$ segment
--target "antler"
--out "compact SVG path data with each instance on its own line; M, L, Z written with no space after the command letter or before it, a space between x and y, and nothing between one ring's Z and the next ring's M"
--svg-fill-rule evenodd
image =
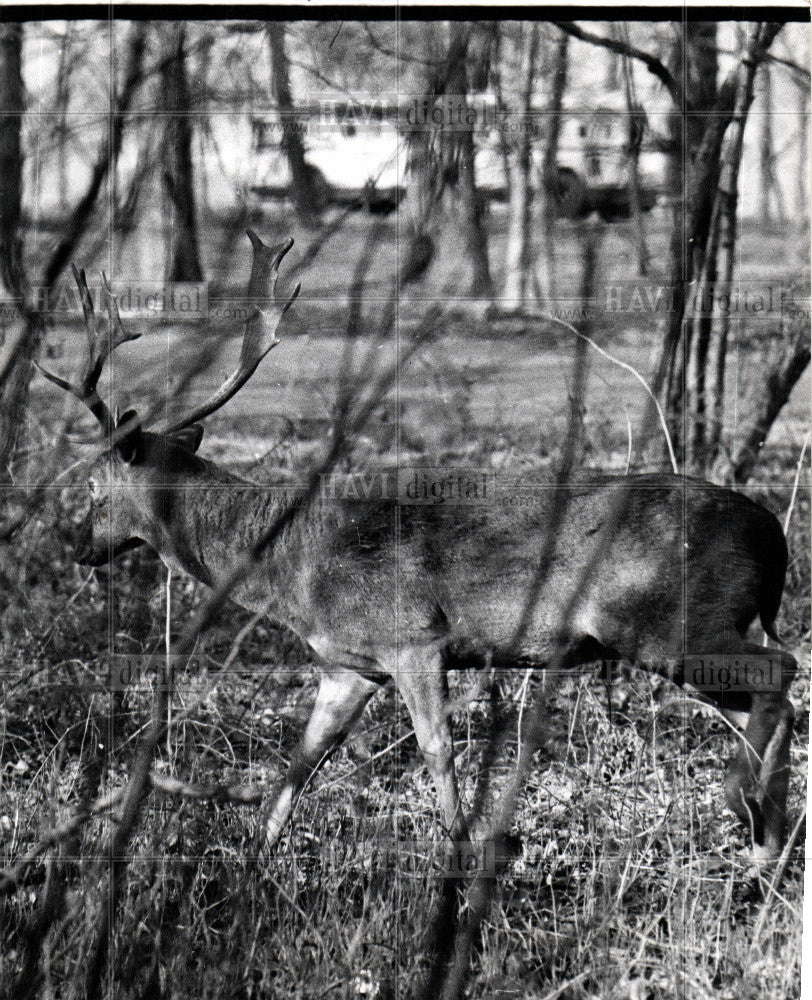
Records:
M292 238L274 247L267 246L254 231L249 229L247 233L253 248L253 263L247 291L248 298L254 305L252 313L246 323L238 368L223 383L206 402L166 429L167 434L186 428L212 414L230 400L251 377L264 357L280 342L275 335L281 319L297 297L301 287L298 283L289 298L280 306L276 299L276 290L279 268L282 260L295 242Z
M102 272L102 285L108 317L107 330L100 329L96 319L94 307L87 283L84 269L80 270L73 265L72 270L80 293L87 335L87 353L79 384L72 383L48 371L37 363L37 367L48 380L71 393L88 407L103 428L106 434L112 434L115 425L110 410L98 394L97 387L105 362L114 349L124 343L141 337L139 333L129 333L123 328L116 299L104 274Z

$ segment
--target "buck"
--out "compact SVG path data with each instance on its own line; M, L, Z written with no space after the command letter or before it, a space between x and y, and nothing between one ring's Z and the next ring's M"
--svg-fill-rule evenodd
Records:
M392 679L410 712L416 737L434 780L448 835L461 840L468 834L457 785L444 675L449 663L483 664L507 657L543 666L560 649L567 669L605 657L646 666L682 683L696 677L696 664L729 680L706 684L707 696L744 728L725 783L728 805L751 831L758 856L774 857L785 841L789 754L793 712L784 692L796 663L786 652L747 641L748 628L757 617L773 641L787 562L786 540L774 515L742 494L699 480L667 473L601 479L570 486L545 576L516 648L517 623L537 569L557 491L538 483L529 503L461 502L425 491L425 504L391 486L391 478L367 479L365 490L330 490L297 513L231 595L237 603L289 627L308 644L320 666L320 681L313 711L268 813L267 842L277 840L307 779L348 734L377 690ZM145 431L132 410L115 421L96 386L109 352L134 337L122 327L114 296L105 282L109 330L100 331L83 272L76 271L87 327L87 359L78 383L42 372L89 407L112 445L90 468L90 504L75 558L83 565L99 566L139 543L156 549L165 563L212 587L225 578L240 553L253 546L286 507L287 499L196 455L203 433L200 422L232 398L278 341L275 331L299 290L286 299L276 296L280 263L294 241L270 248L249 230L254 256L247 294L254 307L247 321L238 368L208 400L161 433ZM590 575L592 541L620 508L600 561ZM745 670L730 691L732 666Z

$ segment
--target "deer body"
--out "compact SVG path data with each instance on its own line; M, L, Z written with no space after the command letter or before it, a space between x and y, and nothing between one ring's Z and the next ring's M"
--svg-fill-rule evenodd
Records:
M533 502L516 508L497 499L487 504L412 504L397 495L397 471L383 470L370 475L372 496L341 496L333 476L329 491L296 519L234 594L236 602L295 628L306 641L321 632L357 651L437 640L495 651L510 644L523 601L536 569L556 486L536 479L526 490ZM562 635L566 602L591 556L590 541L609 516L618 491L624 493L624 515L597 574L579 600L569 628L574 638L589 636L628 659L654 662L712 650L720 633L744 634L757 615L770 633L779 606L787 555L783 534L774 515L742 495L700 480L666 474L600 478L568 486L568 508L558 531L554 558L521 650L527 658L547 659ZM82 533L94 542L78 559L91 565L107 562L109 548L139 539L153 547L168 565L212 586L228 574L236 554L253 546L291 502L291 489L249 482L154 435L143 433L146 453L137 466L116 463L113 494L120 508L110 521L107 500L90 511ZM504 477L503 500L511 497L510 477Z
M408 702L425 751L441 761L434 769L439 788L448 787L444 808L449 829L464 835L451 769L451 740L442 704L444 660L466 663L499 662L504 654L543 666L563 643L568 668L604 657L638 663L682 683L685 655L764 653L746 641L747 629L757 616L770 635L780 601L787 558L784 536L775 516L741 494L698 480L667 474L596 479L567 487L568 499L549 572L517 653L511 647L518 619L536 569L557 487L537 480L525 490L527 503L512 507L513 485L509 477L488 504L403 502L394 469L368 475L364 497L333 476L328 490L295 518L254 570L235 588L233 599L251 611L261 611L295 631L325 663L329 717L318 707L298 772L295 765L272 832L277 834L302 783L380 685L393 677ZM151 545L168 564L213 587L228 574L236 554L252 547L291 503L291 489L251 483L197 457L182 443L143 431L137 462L107 455L93 474L101 476L112 459L112 488L92 507L82 533L90 541L79 561L97 565L136 539ZM567 618L567 604L592 555L592 542L611 513L622 492L623 516L599 565ZM774 733L764 720L780 717L780 743L788 740L791 713L781 691L759 696L766 707L748 736L762 755ZM731 805L749 822L757 801L746 802L749 788L759 785L753 764L743 756L733 774ZM716 701L732 711L749 711L753 694L717 694ZM783 807L778 808L769 837L773 854L782 840ZM774 651L788 675L794 663L784 652ZM785 764L765 785L785 779Z
M487 502L416 503L398 487L397 469L366 475L364 490L351 489L352 480L332 477L325 490L293 518L231 594L238 603L288 626L310 645L323 667L316 704L267 822L268 840L278 837L307 778L348 733L379 686L393 678L409 710L418 741L434 777L448 832L459 839L467 834L457 790L445 690L445 666L529 662L542 666L563 651L560 663L569 668L604 657L641 664L682 683L686 655L763 656L763 648L747 642L747 630L757 616L772 638L787 564L786 542L775 516L745 496L700 480L672 475L627 476L569 485L547 572L524 629L516 631L557 506L557 486L537 480L528 485L519 504L515 484L494 482ZM82 533L78 561L98 565L140 542L152 546L166 562L212 587L227 577L239 554L253 547L291 503L291 490L247 482L196 455L203 429L193 422L220 406L245 381L269 348L249 319L241 367L193 417L159 435L142 430L131 412L115 425L86 377L80 389L49 376L88 402L117 441L91 471L91 506ZM772 649L780 681L733 692L708 692L725 711L747 713L746 730L726 784L728 804L753 831L758 851L773 856L783 845L792 711L783 691L796 664L787 653ZM279 263L290 244L269 251L252 233L255 255L252 283L274 286ZM592 572L593 550L603 531L607 541Z

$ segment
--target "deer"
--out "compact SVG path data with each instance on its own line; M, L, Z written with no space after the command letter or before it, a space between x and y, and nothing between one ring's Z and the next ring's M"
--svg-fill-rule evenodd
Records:
M604 659L639 665L681 684L695 682L697 665L770 664L773 670L748 669L745 683L710 683L702 694L731 720L739 734L724 784L727 804L749 831L758 862L776 858L785 843L793 709L785 692L797 666L775 630L787 565L787 542L775 514L740 492L672 472L597 477L568 486L546 573L517 645L513 642L517 617L535 573L556 490L549 486L535 489L533 504L411 502L384 476L360 496L334 489L297 513L230 594L236 603L294 631L310 649L320 678L310 717L266 811L265 841L276 845L307 782L350 733L376 691L393 682L410 715L416 739L433 780L447 837L464 842L470 833L458 789L446 677L450 666L522 661L543 668L558 652L569 670ZM103 279L108 322L100 327L83 272L73 268L83 307L88 342L79 379L72 382L41 368L42 375L89 407L105 434L105 446L88 469L90 505L78 535L75 558L83 566L102 566L136 545L151 546L167 566L214 588L290 502L271 489L244 479L197 454L203 435L202 421L225 405L253 375L263 358L280 343L277 332L300 287L286 297L276 293L280 266L294 240L270 247L249 229L253 255L246 296L252 305L236 369L209 398L160 432L144 429L135 409L115 418L98 393L99 376L110 353L138 335L125 331L113 293ZM590 541L617 509L622 504L596 570L589 574ZM776 647L765 648L747 638L756 617ZM583 588L567 606L578 580Z

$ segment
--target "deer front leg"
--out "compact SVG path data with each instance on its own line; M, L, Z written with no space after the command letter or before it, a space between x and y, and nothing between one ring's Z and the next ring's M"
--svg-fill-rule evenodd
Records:
M744 730L742 742L731 763L725 786L728 804L746 826L752 826L754 837L754 858L759 863L773 859L782 851L786 838L787 815L786 810L790 762L790 746L794 717L794 711L783 690L796 667L795 659L783 651L748 645L745 653L763 659L770 657L780 661L781 688L756 690L750 693L750 709Z
M434 647L423 649L400 651L395 668L391 672L409 711L417 740L432 776L444 816L446 829L452 841L465 843L469 839L466 819L460 804L454 764L453 743L448 716L444 674L439 651Z
M293 754L283 785L276 798L266 825L266 846L273 846L290 817L295 800L308 779L318 768L330 753L340 745L358 720L371 696L379 689L379 684L361 677L353 671L342 667L326 668L320 681L315 703L303 735Z

